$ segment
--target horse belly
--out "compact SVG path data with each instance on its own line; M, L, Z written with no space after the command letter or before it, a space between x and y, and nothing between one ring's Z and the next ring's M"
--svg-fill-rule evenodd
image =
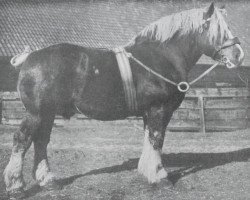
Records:
M112 73L106 73L102 75L92 78L87 84L81 96L81 101L77 103L77 107L81 112L90 117L95 119L102 120L111 120L122 119L127 117L129 113L126 105L125 100L123 88L121 80L119 78L119 74L114 74Z

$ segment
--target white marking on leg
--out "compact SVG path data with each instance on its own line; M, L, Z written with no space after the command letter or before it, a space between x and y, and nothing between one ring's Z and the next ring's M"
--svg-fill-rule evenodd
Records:
M43 160L38 164L36 172L36 179L38 182L40 186L44 186L48 183L54 180L55 180L55 175L51 172L50 172L48 164L48 163L45 159Z
M10 160L4 171L3 176L4 174L4 179L6 186L6 191L10 191L20 189L24 187L25 185L22 174L23 162L22 152L14 153L12 152L10 159Z
M159 150L155 150L149 140L149 131L147 130L145 131L144 144L142 154L139 161L138 165L138 169L139 173L140 173L147 177L149 183L154 183L158 182L163 178L167 177L167 173L163 167L162 166L161 155L161 151Z

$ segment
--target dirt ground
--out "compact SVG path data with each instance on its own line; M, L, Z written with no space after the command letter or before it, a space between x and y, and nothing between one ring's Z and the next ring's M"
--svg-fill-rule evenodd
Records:
M192 200L196 199L200 200L204 199L229 200L250 200L250 130L246 130L233 132L218 132L205 134L194 132L167 132L164 145L163 153L163 160L164 166L169 173L168 179L164 180L158 184L148 184L146 179L137 173L137 164L142 148L143 136L142 123L132 121L101 122L93 120L89 121L80 121L72 120L69 122L65 122L64 126L54 127L50 144L48 150L49 157L52 170L58 175L59 179L58 181L64 189L57 191L45 191L40 189L35 183L31 176L33 148L30 149L26 156L24 170L24 175L26 182L27 200L90 200L94 199L111 200L159 200L163 199L174 200ZM19 127L16 126L0 125L0 175L7 164L11 150L13 132ZM0 200L5 199L4 185L2 176L0 176Z

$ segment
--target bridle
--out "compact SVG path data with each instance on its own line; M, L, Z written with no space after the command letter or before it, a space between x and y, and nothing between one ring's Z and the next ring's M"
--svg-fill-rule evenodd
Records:
M239 44L240 46L241 43L238 37L234 37L234 38L226 40L222 45L216 48L212 55L212 59L213 59L220 62L225 64L229 69L234 67L234 64L225 56L221 54L221 51L224 49L228 48L237 44Z
M234 38L226 40L223 44L223 45L216 48L212 55L212 58L217 61L217 62L199 76L193 80L188 83L189 82L183 81L177 83L161 75L153 70L149 67L144 64L130 53L126 52L124 48L123 50L124 52L127 56L127 57L132 59L142 67L149 72L153 74L166 82L167 82L177 87L177 89L181 92L186 92L189 90L190 86L197 82L197 81L201 79L216 67L221 63L225 64L229 69L234 67L235 65L225 56L221 54L221 50L225 49L237 44L240 44L239 38L238 37L234 37ZM219 59L217 58L218 56L219 58Z

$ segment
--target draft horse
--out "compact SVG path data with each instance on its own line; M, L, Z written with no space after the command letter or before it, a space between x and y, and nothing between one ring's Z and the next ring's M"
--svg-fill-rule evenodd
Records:
M71 44L57 44L52 46L31 52L21 64L17 88L21 99L27 111L27 115L23 119L19 129L14 135L12 153L8 164L4 172L4 177L6 189L10 196L20 196L24 194L23 163L25 154L33 142L34 146L34 158L33 177L41 187L52 187L57 185L56 179L49 166L47 154L47 149L55 115L60 115L68 119L79 111L92 118L100 120L112 120L123 119L129 116L143 116L145 133L143 150L138 165L138 171L146 177L150 183L155 183L168 176L162 164L161 154L166 128L174 111L178 108L185 96L185 92L179 91L177 87L165 81L146 70L139 63L132 59L130 61L138 109L132 112L128 109L125 99L122 81L114 51L107 49L88 48ZM225 10L215 7L213 3L208 7L200 9L192 9L161 18L146 27L123 48L143 64L164 77L177 83L183 82L187 83L188 73L202 55L204 54L231 67L238 67L242 62L244 54L237 38L233 36L226 23L223 14ZM184 89L188 86L184 84Z

